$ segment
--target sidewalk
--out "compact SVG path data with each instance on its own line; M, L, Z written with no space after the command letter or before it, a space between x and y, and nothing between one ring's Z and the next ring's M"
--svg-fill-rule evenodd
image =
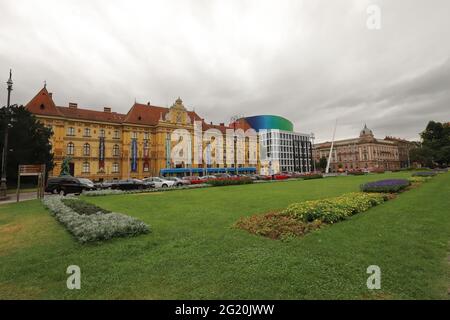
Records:
M37 197L37 192L36 191L32 192L20 193L20 202L30 200L36 199ZM12 194L8 194L9 198L6 200L0 200L0 205L11 203L15 203L16 201L16 194L14 193Z

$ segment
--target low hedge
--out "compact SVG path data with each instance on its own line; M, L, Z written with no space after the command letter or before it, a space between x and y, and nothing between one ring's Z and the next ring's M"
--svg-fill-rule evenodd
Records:
M356 171L352 172L347 172L347 175L352 175L357 176L364 175L367 173L360 171Z
M372 207L382 203L388 199L386 195L378 193L369 194L367 193L356 192L347 194L337 197L325 199L308 201L289 205L286 209L281 212L282 215L290 216L302 222L311 222L317 220L319 220L325 223L334 223L353 215L367 210Z
M141 193L164 192L179 190L188 189L195 189L209 187L211 186L207 184L195 184L193 185L187 185L174 188L160 188L136 190L126 190L108 189L88 191L83 191L82 194L89 197L102 196L112 195L135 194Z
M239 179L212 179L207 181L207 184L214 186L224 186L235 185L252 184L253 182L253 180L249 178L241 178Z
M436 175L436 172L432 171L423 171L419 172L415 172L411 174L413 175L410 176L417 177L432 177Z
M143 222L135 218L118 213L99 211L93 214L90 210L93 208L85 204L78 204L74 205L74 201L84 202L82 200L70 199L70 206L65 204L61 196L47 196L42 201L44 205L59 222L63 224L66 228L79 242L84 243L96 241L106 240L117 237L124 237L133 236L150 232L149 227ZM89 213L80 214L71 207L76 207L78 211L89 207Z
M308 175L302 176L302 179L304 180L319 179L324 177L320 174L312 174Z
M403 190L411 184L409 180L403 179L387 179L385 180L380 180L366 183L360 186L361 191L366 192L396 193Z

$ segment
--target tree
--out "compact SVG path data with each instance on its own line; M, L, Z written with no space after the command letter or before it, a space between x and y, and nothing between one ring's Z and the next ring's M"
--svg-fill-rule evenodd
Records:
M423 132L420 134L422 141L418 148L412 149L410 155L412 161L418 162L427 167L442 166L448 166L450 163L450 127L448 123L444 123L430 121Z
M321 169L323 172L326 168L327 164L327 158L325 157L321 157L318 163L317 167Z
M7 176L8 182L15 182L17 179L18 164L45 164L47 171L52 169L54 165L53 160L52 148L50 143L50 139L53 133L51 129L46 127L36 119L37 118L22 106L13 105L8 108L4 107L0 108L0 150L3 150L4 136L6 125L11 123L8 133L8 138L7 169Z

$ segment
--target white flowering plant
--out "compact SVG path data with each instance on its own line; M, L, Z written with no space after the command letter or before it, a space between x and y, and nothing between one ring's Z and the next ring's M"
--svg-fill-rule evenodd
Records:
M93 214L81 214L75 211L63 203L61 196L47 196L42 201L44 205L59 222L63 224L66 228L79 242L83 243L106 240L118 237L125 237L148 233L150 232L150 227L140 220L120 213L111 212L107 213L100 211ZM84 200L75 200L79 202Z

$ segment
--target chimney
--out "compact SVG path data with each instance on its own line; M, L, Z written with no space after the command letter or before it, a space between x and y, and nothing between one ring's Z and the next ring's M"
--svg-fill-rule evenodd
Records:
M213 122L211 120L210 125L213 125Z
M224 123L220 123L220 126L224 126Z
M111 113L111 108L109 107L104 107L104 112Z
M48 94L51 99L52 97L52 92L48 92L50 93Z
M150 106L150 101L148 101L147 104L147 106Z
M77 107L77 103L75 103L69 102L69 108L71 108L76 109Z

